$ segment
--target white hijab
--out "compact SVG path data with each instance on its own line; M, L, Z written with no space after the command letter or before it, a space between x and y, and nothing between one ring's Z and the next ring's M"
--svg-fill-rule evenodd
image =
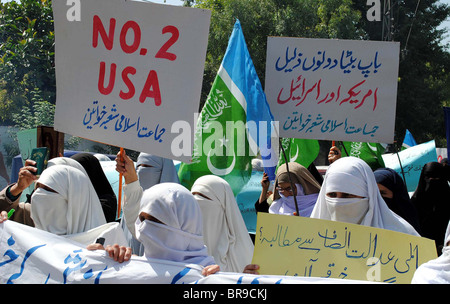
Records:
M309 217L316 203L318 197L318 193L313 193L308 195L304 194L303 187L299 184L296 183L297 192L296 199L300 215L304 217ZM294 212L296 212L296 208L294 198L292 195L287 197L280 193L279 192L280 198L276 200L270 205L269 209L269 213L278 214L289 215L293 215Z
M191 189L200 207L203 219L203 232L205 243L208 248L209 255L212 255L222 271L231 272L242 272L246 265L250 264L252 259L254 246L252 242L231 188L225 180L217 176L211 175L207 175L201 177L196 180ZM209 198L208 199L198 194L194 194L197 192Z
M154 186L144 191L141 201L139 214L144 212L154 217L163 223L163 224L148 220L140 221L139 216L136 222L136 237L144 246L144 256L151 258L161 259L179 262L198 264L204 266L214 264L214 259L208 255L207 248L204 244L202 232L202 218L200 209L197 202L192 194L184 187L176 183L163 183Z
M37 228L60 235L68 235L83 232L105 224L106 222L99 199L92 184L89 179L84 173L77 169L66 165L54 165L44 170L37 182L49 187L57 192L56 193L45 190L41 188L37 188L32 195L31 202L31 216Z
M450 284L450 244L446 244L450 242L450 220L449 222L446 233L444 242L444 246L442 250L442 254L437 258L433 260L427 262L419 266L414 275L411 283L416 284Z
M141 152L138 157L136 164L139 181L144 190L149 188L156 184L166 182L170 182L179 183L179 180L176 169L171 159L167 159L157 156ZM147 165L145 167L140 165Z
M157 184L167 182L179 183L177 172L172 160L153 155L147 153L141 152L136 162L137 169L136 170L140 185L144 191ZM122 227L128 240L129 244L132 249L134 254L141 256L144 254L144 246L133 237L127 226L125 218L122 219Z
M73 167L78 169L83 172L87 177L88 175L84 167L77 161L71 158L65 157L56 157L54 158L53 158L48 161L47 168L57 165L65 165Z
M377 185L374 174L365 161L355 157L344 157L334 162L327 170L315 207L312 212L311 218L316 218L330 220L336 220L353 223L358 223L362 225L385 229L401 232L417 236L420 236L411 225L402 218L390 210L382 198ZM343 192L364 197L366 199L331 199L325 195L331 192Z

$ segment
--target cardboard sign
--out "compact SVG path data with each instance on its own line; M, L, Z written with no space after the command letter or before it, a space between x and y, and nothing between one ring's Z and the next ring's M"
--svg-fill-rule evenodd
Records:
M252 263L260 265L259 274L283 275L361 280L394 283L410 283L415 271L421 264L437 257L436 248L433 240L428 239L388 230L346 223L301 217L262 213L258 213L255 247Z
M180 135L180 128L176 128L172 133L172 125L176 122L181 122L183 135L192 141L193 137L195 116L199 106L211 11L206 10L136 1L114 0L90 0L71 1L72 5L64 0L55 0L53 4L55 27L55 51L57 94L55 121L55 128L59 131L104 143L170 158L176 158L183 161L189 161L190 156L174 157L171 150L172 141Z
M399 43L391 42L314 39L275 37L268 37L265 88L266 95L275 119L280 122L280 136L291 138L392 143L394 138L397 84L399 59Z

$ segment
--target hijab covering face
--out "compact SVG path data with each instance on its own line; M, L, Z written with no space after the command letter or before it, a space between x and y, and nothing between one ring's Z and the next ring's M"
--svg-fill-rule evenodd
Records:
M450 187L447 181L447 174L444 166L437 162L430 162L423 167L416 190L411 198L412 201L417 211L419 218L422 236L435 240L439 252L441 247L446 227L450 219L450 205L449 201L450 193Z
M373 173L370 167L361 159L354 157L344 157L334 162L327 170L321 190L315 207L310 217L328 220L333 220L357 224L396 231L410 234L418 236L418 234L410 224L390 210L382 198L380 193ZM363 198L330 198L325 194L332 192L342 192L360 196Z
M234 272L242 272L246 265L250 264L252 259L254 246L252 242L231 188L225 180L217 176L211 175L199 177L192 186L191 191L199 204L203 218L203 232L205 243L208 249L209 254L213 256L216 262L220 267L221 271ZM193 194L197 192L203 195Z
M170 182L179 183L179 180L177 172L172 160L149 154L145 153L140 153L136 162L138 178L140 183L144 190L149 188L156 184L166 182Z
M66 165L55 165L45 169L41 175L37 182L42 184L56 191L56 193L45 190L37 187L32 195L31 216L37 228L60 235L65 235L83 232L107 223L106 222L98 197L89 179L84 173L77 169Z
M136 232L136 237L144 246L144 256L151 258L168 260L177 262L198 264L204 266L214 264L214 259L208 255L207 248L204 244L202 232L202 217L200 209L197 202L192 194L184 187L176 183L163 183L154 186L144 191L141 201L139 214L144 212L158 219L161 223L148 220L141 222L139 218L135 222Z
M450 241L450 221L449 221L445 235L444 242L444 246L442 250L442 254L437 258L433 260L427 262L419 266L419 267L415 272L411 283L424 284L450 284L450 244L448 244Z
M50 160L48 162L47 168L56 165L65 165L73 167L83 172L90 180L100 200L107 222L112 222L116 220L117 206L117 199L113 190L97 158L93 155L89 153L79 153L74 155L70 158L66 157L57 157Z
M292 162L288 164L290 177L297 190L296 198L300 216L309 217L316 203L321 186L309 171L303 166L297 163ZM269 213L292 215L296 210L294 198L292 195L287 197L275 190L274 195L274 200L269 209ZM290 181L285 163L278 168L275 180L275 189L279 183L289 183Z
M391 210L395 213L400 216L408 222L419 232L420 230L419 222L417 212L413 204L412 203L405 184L401 176L397 172L390 168L381 168L374 171L375 178L378 185L379 183L393 192L393 197L389 198L383 197L383 199Z

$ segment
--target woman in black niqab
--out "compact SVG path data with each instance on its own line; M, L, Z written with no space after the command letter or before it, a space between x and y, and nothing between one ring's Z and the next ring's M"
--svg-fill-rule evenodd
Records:
M381 184L392 192L392 197L388 197L381 193L383 199L391 210L411 224L416 230L419 234L421 233L417 211L412 203L405 184L401 176L397 172L390 168L380 168L376 170L375 169L374 173L377 184Z
M423 167L416 190L411 199L418 213L422 236L428 238L435 240L438 252L438 255L440 255L443 243L445 232L450 219L450 185L448 184L446 171L443 165L437 162L429 162Z

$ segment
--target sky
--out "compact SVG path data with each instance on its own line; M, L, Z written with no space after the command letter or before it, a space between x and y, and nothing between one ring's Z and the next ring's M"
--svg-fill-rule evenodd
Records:
M441 24L440 28L447 28L447 33L445 34L444 35L445 38L443 42L449 44L450 44L450 18L447 18L446 21L445 21ZM449 5L450 5L450 0L440 0L439 2Z

